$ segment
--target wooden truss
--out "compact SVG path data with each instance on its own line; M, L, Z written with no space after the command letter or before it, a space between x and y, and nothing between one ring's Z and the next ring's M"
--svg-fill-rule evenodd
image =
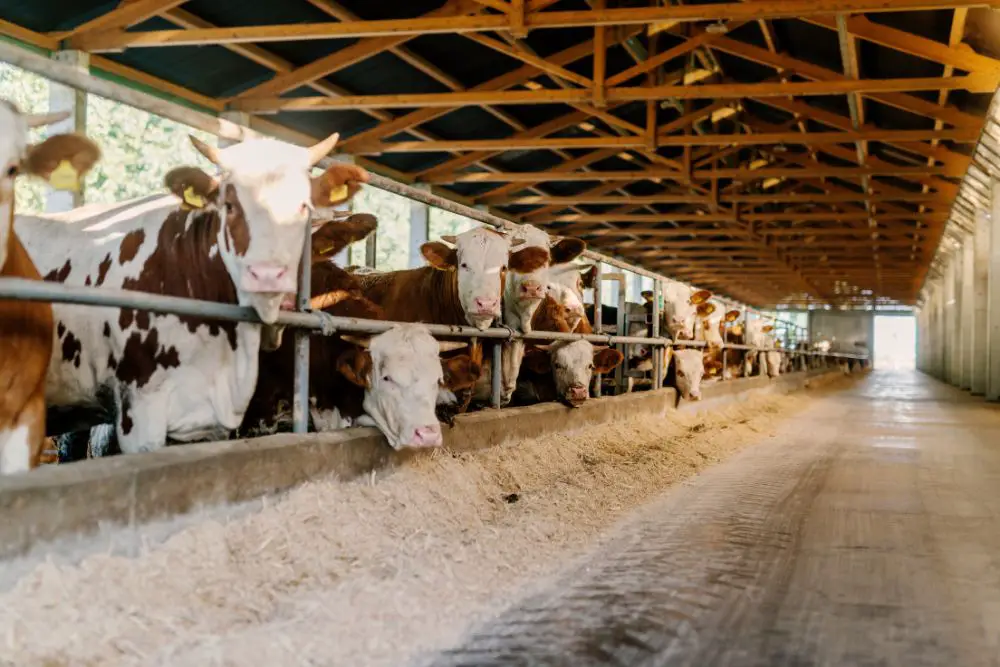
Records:
M329 16L329 22L219 27L183 9L184 0L128 0L66 33L41 34L0 21L4 33L46 49L71 48L97 53L188 45L219 45L274 72L274 76L228 99L212 99L94 54L94 66L219 112L229 110L258 115L359 110L373 118L373 125L341 141L340 150L357 156L426 153L440 158L429 167L409 172L391 170L370 159L358 161L404 181L435 184L462 201L496 207L507 216L563 234L576 234L600 249L758 305L855 302L859 294L913 304L969 164L968 147L977 142L984 118L948 103L952 92L993 93L1000 82L1000 60L979 53L962 42L971 8L1000 6L1000 0L750 0L715 3L650 1L646 7L621 7L610 0L588 0L589 10L567 9L557 0L448 0L422 17L364 21L334 0L303 0ZM448 72L448 62L431 62L406 45L415 37L448 33L508 58L509 71L469 88ZM443 86L442 92L414 94L391 90L368 94L336 85L337 73L386 51ZM839 43L841 64L836 70L788 55L772 22L780 19L788 31L804 26L832 31ZM469 106L487 112L509 129L505 135L468 139L441 138L426 126ZM889 49L937 66L937 76L865 77L863 43ZM950 9L951 31L946 43L893 27L907 22L881 20L885 13L901 14ZM357 40L310 63L293 63L266 49L269 42ZM524 39L531 32L586 27L592 38L543 57ZM561 111L542 124L527 126L510 107L556 105ZM723 66L735 59L770 76L749 81L734 79ZM910 121L895 127L875 125L867 116L876 105ZM155 16L172 23L174 30L129 29ZM846 102L846 114L816 100L833 96ZM511 169L513 151L538 167Z

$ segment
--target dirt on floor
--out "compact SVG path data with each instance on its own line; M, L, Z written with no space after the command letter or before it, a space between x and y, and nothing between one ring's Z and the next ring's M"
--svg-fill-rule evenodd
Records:
M0 596L0 664L23 665L348 665L355 667L404 664L422 653L455 643L469 626L502 609L532 582L550 573L591 543L621 514L693 474L774 433L782 418L803 408L812 399L801 395L760 397L703 415L672 413L670 417L644 417L466 454L437 452L391 474L348 483L328 479L310 483L266 502L260 510L222 520L206 517L180 528L164 541L145 545L136 557L94 553L77 562L48 561L35 566Z

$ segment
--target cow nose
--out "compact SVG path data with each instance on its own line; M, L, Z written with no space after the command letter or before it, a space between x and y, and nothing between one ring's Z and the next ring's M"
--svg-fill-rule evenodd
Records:
M589 393L587 387L580 385L574 385L569 388L569 397L574 400L584 400L589 397Z
M532 280L522 282L521 291L521 297L524 299L542 299L545 295L545 287L542 283Z
M414 431L411 446L416 447L433 447L442 445L442 436L439 423L425 426L417 427Z
M702 397L700 390L696 390L698 391L691 391L690 394L690 400L695 401L700 401Z
M286 267L268 264L256 264L248 266L241 286L248 292L292 293L296 292L295 274Z
M476 297L474 301L478 314L487 315L491 315L496 313L499 302L499 300L494 298Z

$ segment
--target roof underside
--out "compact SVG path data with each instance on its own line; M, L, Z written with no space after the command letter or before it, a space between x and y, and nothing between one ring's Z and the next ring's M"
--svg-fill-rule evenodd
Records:
M342 151L362 156L365 165L407 182L425 182L463 202L488 205L507 217L585 239L596 249L756 305L916 301L1000 75L1000 62L982 46L997 42L1000 20L973 2L899 0L891 12L878 12L874 0L834 2L845 14L823 13L827 0L753 0L723 3L639 0L562 0L287 0L259 3L233 0L35 0L30 3L0 0L0 30L43 47L91 51L93 65L215 110L241 110L316 138L340 131ZM385 22L422 17L418 22Z

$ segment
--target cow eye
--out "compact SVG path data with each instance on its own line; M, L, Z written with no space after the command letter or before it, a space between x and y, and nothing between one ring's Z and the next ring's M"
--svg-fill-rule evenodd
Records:
M232 203L227 201L225 204L226 213L230 215L233 214L234 208Z
M391 376L389 375L384 375L382 379L386 382L392 382Z
M16 165L11 165L7 168L6 173L7 178L13 178L18 175L19 170L18 165L14 164Z
M460 268L468 270L467 269L469 268L467 264L467 263L464 262L460 264Z
M592 363L588 365L587 369L591 371L594 369L594 365Z
M685 377L685 375L684 371L678 370L677 373L678 377L682 377L681 378Z

